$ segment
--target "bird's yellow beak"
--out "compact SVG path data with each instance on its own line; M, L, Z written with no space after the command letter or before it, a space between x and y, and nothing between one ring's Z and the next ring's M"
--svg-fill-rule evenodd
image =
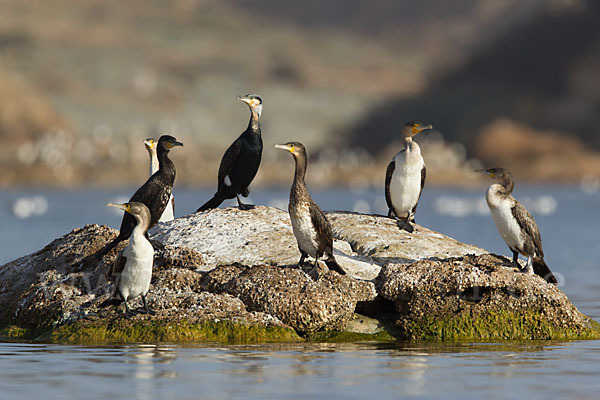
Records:
M292 146L285 144L277 144L276 143L275 148L286 150L290 152L291 153L293 153L295 149L294 146Z
M495 173L492 171L485 169L475 169L475 172L481 173L486 175L490 177L491 178L495 178Z
M149 148L150 150L155 148L157 143L154 139L150 138L144 140L144 144L148 150Z
M110 202L107 205L107 206L121 209L127 212L131 212L131 207L129 203L118 204Z
M254 107L259 105L260 103L257 99L253 98L250 98L246 96L242 96L238 95L237 98L239 100L246 103L247 104L251 107Z
M430 130L433 128L431 124L426 125L416 124L411 128L413 134L417 134L425 130Z

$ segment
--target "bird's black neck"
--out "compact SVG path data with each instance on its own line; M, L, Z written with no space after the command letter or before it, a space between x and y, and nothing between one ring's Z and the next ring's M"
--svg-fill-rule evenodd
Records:
M168 156L169 151L159 147L157 154L159 163L159 169L156 173L167 174L175 174L175 167L173 163Z
M247 131L251 131L253 133L260 135L261 131L259 121L259 117L258 112L252 109L251 110L251 115L248 126Z

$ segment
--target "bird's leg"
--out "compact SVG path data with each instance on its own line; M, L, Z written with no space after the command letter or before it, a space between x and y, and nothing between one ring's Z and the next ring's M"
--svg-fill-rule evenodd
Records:
M143 302L144 309L143 307L143 309L145 314L152 315L156 315L156 312L153 310L148 308L147 302L146 295L141 295Z
M411 214L409 214L404 220L400 219L399 218L397 224L400 230L405 230L410 233L412 233L414 230L413 226L410 223L410 218Z
M527 263L525 269L524 268L523 272L529 274L534 274L534 272L532 262L532 257L530 256L528 256Z
M126 300L124 300L125 308L125 315L124 313L125 318L129 319L134 316L137 315L137 312L129 309L128 304Z
M301 252L301 257L297 265L298 268L301 268L304 261L307 255L305 254L307 253Z
M519 253L517 251L513 250L513 265L518 268L521 269L521 268L518 262L518 257Z
M318 257L315 257L315 261L313 265L313 268L306 274L308 275L315 280L318 280L319 278L318 259Z
M388 217L390 218L394 218L395 220L396 216L395 213L392 208L389 208L388 211Z
M237 201L238 201L238 205L241 210L249 210L255 207L253 206L255 205L251 205L243 203L240 198L239 195L236 195Z

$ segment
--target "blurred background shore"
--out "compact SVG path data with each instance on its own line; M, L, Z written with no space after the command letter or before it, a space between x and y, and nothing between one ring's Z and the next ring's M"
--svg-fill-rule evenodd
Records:
M510 168L518 179L540 182L581 183L592 188L600 184L600 3L582 0L457 0L436 1L344 0L294 2L237 0L113 1L100 0L0 1L0 187L136 186L147 178L147 156L142 139L170 133L186 144L183 150L172 153L178 169L177 185L215 187L219 161L226 147L245 129L249 116L246 106L235 99L237 94L258 93L264 100L263 120L264 160L253 186L290 184L292 160L272 149L274 144L291 140L303 141L310 154L309 184L316 186L382 186L387 162L401 148L400 127L409 119L433 124L435 130L418 136L428 168L428 184L470 186L482 182L471 172L475 167L500 165Z

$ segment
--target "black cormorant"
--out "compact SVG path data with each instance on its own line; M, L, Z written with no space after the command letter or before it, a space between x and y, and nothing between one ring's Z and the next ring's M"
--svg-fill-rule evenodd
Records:
M151 176L158 171L159 167L159 163L157 153L157 146L158 142L152 138L149 138L144 141L144 144L149 154L150 160L149 176ZM174 220L174 209L175 207L173 194L171 194L170 201L160 218L158 222L166 222Z
M251 114L250 120L247 128L232 144L226 151L222 158L218 173L218 187L215 195L196 211L202 211L218 207L224 200L236 197L240 209L246 210L252 207L243 203L240 199L239 195L247 197L249 193L249 186L257 173L261 160L263 146L259 121L263 105L262 99L257 95L249 94L245 96L238 96L238 99L244 102L249 106Z
M385 188L385 195L387 204L389 208L388 216L394 218L401 220L399 224L400 229L404 229L409 232L413 232L413 226L409 223L414 221L414 217L419 200L424 186L426 175L426 169L419 145L411 139L421 131L433 129L431 125L425 125L414 122L408 122L402 127L402 132L404 143L404 149L397 153L389 164L386 171Z
M305 146L298 142L289 142L285 144L279 144L274 147L289 151L295 159L295 171L294 180L291 188L288 208L293 230L301 255L298 266L302 264L307 255L315 259L315 268L320 257L326 256L325 262L330 270L334 270L341 274L346 274L333 255L333 237L331 227L323 212L310 196L304 181L307 165L307 159Z
M109 203L108 206L119 208L132 216L136 223L128 244L118 256L110 271L110 275L115 283L112 299L107 300L104 305L118 299L122 300L125 305L125 316L128 318L137 313L130 310L127 302L140 296L142 297L145 313L151 314L155 313L148 308L146 297L150 286L154 255L154 248L145 236L150 225L151 215L147 206L139 202L130 202L122 204Z
M128 202L140 202L147 206L151 214L149 229L156 224L167 206L172 193L172 189L176 174L175 166L168 156L169 151L176 146L183 146L183 143L177 141L174 137L168 135L164 135L158 140L157 151L159 163L159 169L134 193ZM130 213L125 213L121 223L119 235L103 249L97 253L96 258L100 258L106 254L122 241L128 239L132 232L136 224L135 218Z
M503 168L491 168L475 171L484 173L497 181L489 187L486 198L491 214L499 232L513 254L513 264L520 269L518 262L519 253L528 258L525 272L534 273L551 283L557 284L557 280L545 263L540 232L534 219L524 206L511 195L514 187L514 181L510 172Z

